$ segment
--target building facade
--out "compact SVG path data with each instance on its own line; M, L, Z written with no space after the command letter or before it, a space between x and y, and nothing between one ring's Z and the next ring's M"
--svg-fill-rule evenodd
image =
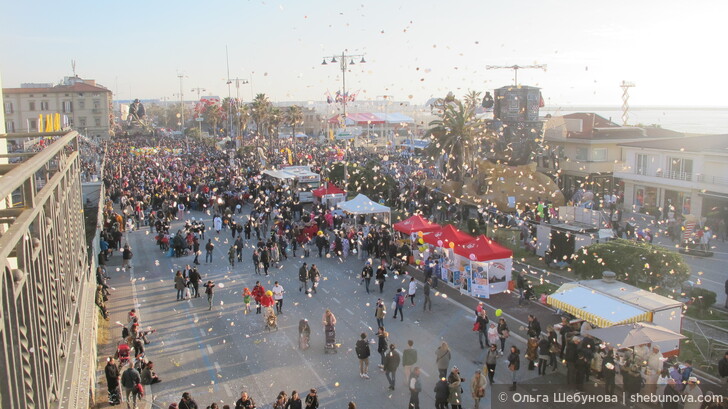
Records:
M59 113L65 118L69 127L88 137L105 138L112 136L114 121L112 106L112 91L99 85L93 80L88 80L77 77L67 77L61 84L54 86L50 84L24 84L19 88L3 88L3 110L5 118L3 122L8 133L18 133L43 132L42 125L38 117Z
M642 209L665 209L671 205L677 214L691 214L709 219L725 218L728 214L728 135L706 135L663 140L626 143L621 144L623 163L616 166L614 175L624 182L624 206L638 211Z
M624 127L593 113L575 113L548 118L544 128L544 151L537 161L539 171L550 174L555 177L560 188L568 200L575 191L580 188L590 190L599 195L623 190L621 183L613 174L615 166L622 163L622 143L650 141L662 138L684 136L679 133L647 127Z

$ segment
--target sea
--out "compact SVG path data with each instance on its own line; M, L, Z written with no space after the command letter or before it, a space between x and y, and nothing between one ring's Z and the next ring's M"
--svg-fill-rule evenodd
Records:
M728 134L728 107L669 107L647 106L636 106L629 109L628 125L656 125L663 128L688 134ZM561 115L577 112L593 112L618 124L622 124L622 112L620 107L589 106L570 106L564 107L546 106L539 111L541 115L551 114L552 116Z

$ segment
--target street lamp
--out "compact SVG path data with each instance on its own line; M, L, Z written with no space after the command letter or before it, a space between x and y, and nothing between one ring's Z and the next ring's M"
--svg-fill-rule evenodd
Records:
M200 96L201 92L206 92L206 89L200 87L196 87L191 89L191 92L196 92L197 94L197 100L196 105L198 108L201 100ZM202 122L200 119L201 115L199 111L197 113L197 117L196 119L199 125L199 131L200 137L202 134Z
M360 63L366 63L363 54L347 54L343 51L340 56L336 55L328 56L323 57L322 65L328 65L327 60L328 58L332 64L337 63L337 57L340 58L339 62L342 73L342 91L343 111L341 124L344 129L346 127L347 111L347 104L348 96L346 90L346 75L345 75L349 65L355 65L354 58L358 58L361 57ZM348 160L345 159L344 168L344 189L348 189ZM344 156L347 157L345 149ZM347 59L350 62L347 64Z
M190 153L189 147L189 143L188 138L184 130L184 107L183 86L183 82L184 74L178 74L180 85L180 91L179 95L180 101L180 112L177 117L181 120L178 122L181 131L185 138L186 150L189 155L189 151Z

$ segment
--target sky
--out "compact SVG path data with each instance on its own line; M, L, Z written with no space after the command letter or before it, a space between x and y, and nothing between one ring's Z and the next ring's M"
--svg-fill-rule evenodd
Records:
M422 104L429 98L443 96L450 91L461 97L471 90L482 92L513 84L512 69L485 70L487 65L499 66L545 64L548 69L519 69L519 84L541 87L547 106L621 106L622 80L637 84L630 91L630 104L646 106L726 106L724 73L728 55L724 49L728 1L580 0L510 0L506 1L358 0L225 1L213 0L202 2L157 0L145 2L67 1L61 10L58 1L4 1L0 3L3 18L0 27L0 71L4 87L16 87L25 82L56 82L72 74L71 63L74 59L78 76L93 79L115 92L115 99L179 99L181 74L185 100L197 99L193 88L204 88L202 95L228 96L227 78L245 78L250 83L239 87L240 97L248 102L256 93L265 93L273 101L320 101L343 86L339 64L320 65L324 56L339 54L364 54L367 62L347 67L346 88L360 99L376 100L390 94L394 100ZM226 45L229 56L229 76L226 65Z

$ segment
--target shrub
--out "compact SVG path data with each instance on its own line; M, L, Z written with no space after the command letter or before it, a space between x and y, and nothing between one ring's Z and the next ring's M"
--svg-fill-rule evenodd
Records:
M696 287L692 287L686 294L687 298L688 296L692 302L691 305L697 309L703 311L707 311L710 307L716 303L717 296L715 292L702 288Z

